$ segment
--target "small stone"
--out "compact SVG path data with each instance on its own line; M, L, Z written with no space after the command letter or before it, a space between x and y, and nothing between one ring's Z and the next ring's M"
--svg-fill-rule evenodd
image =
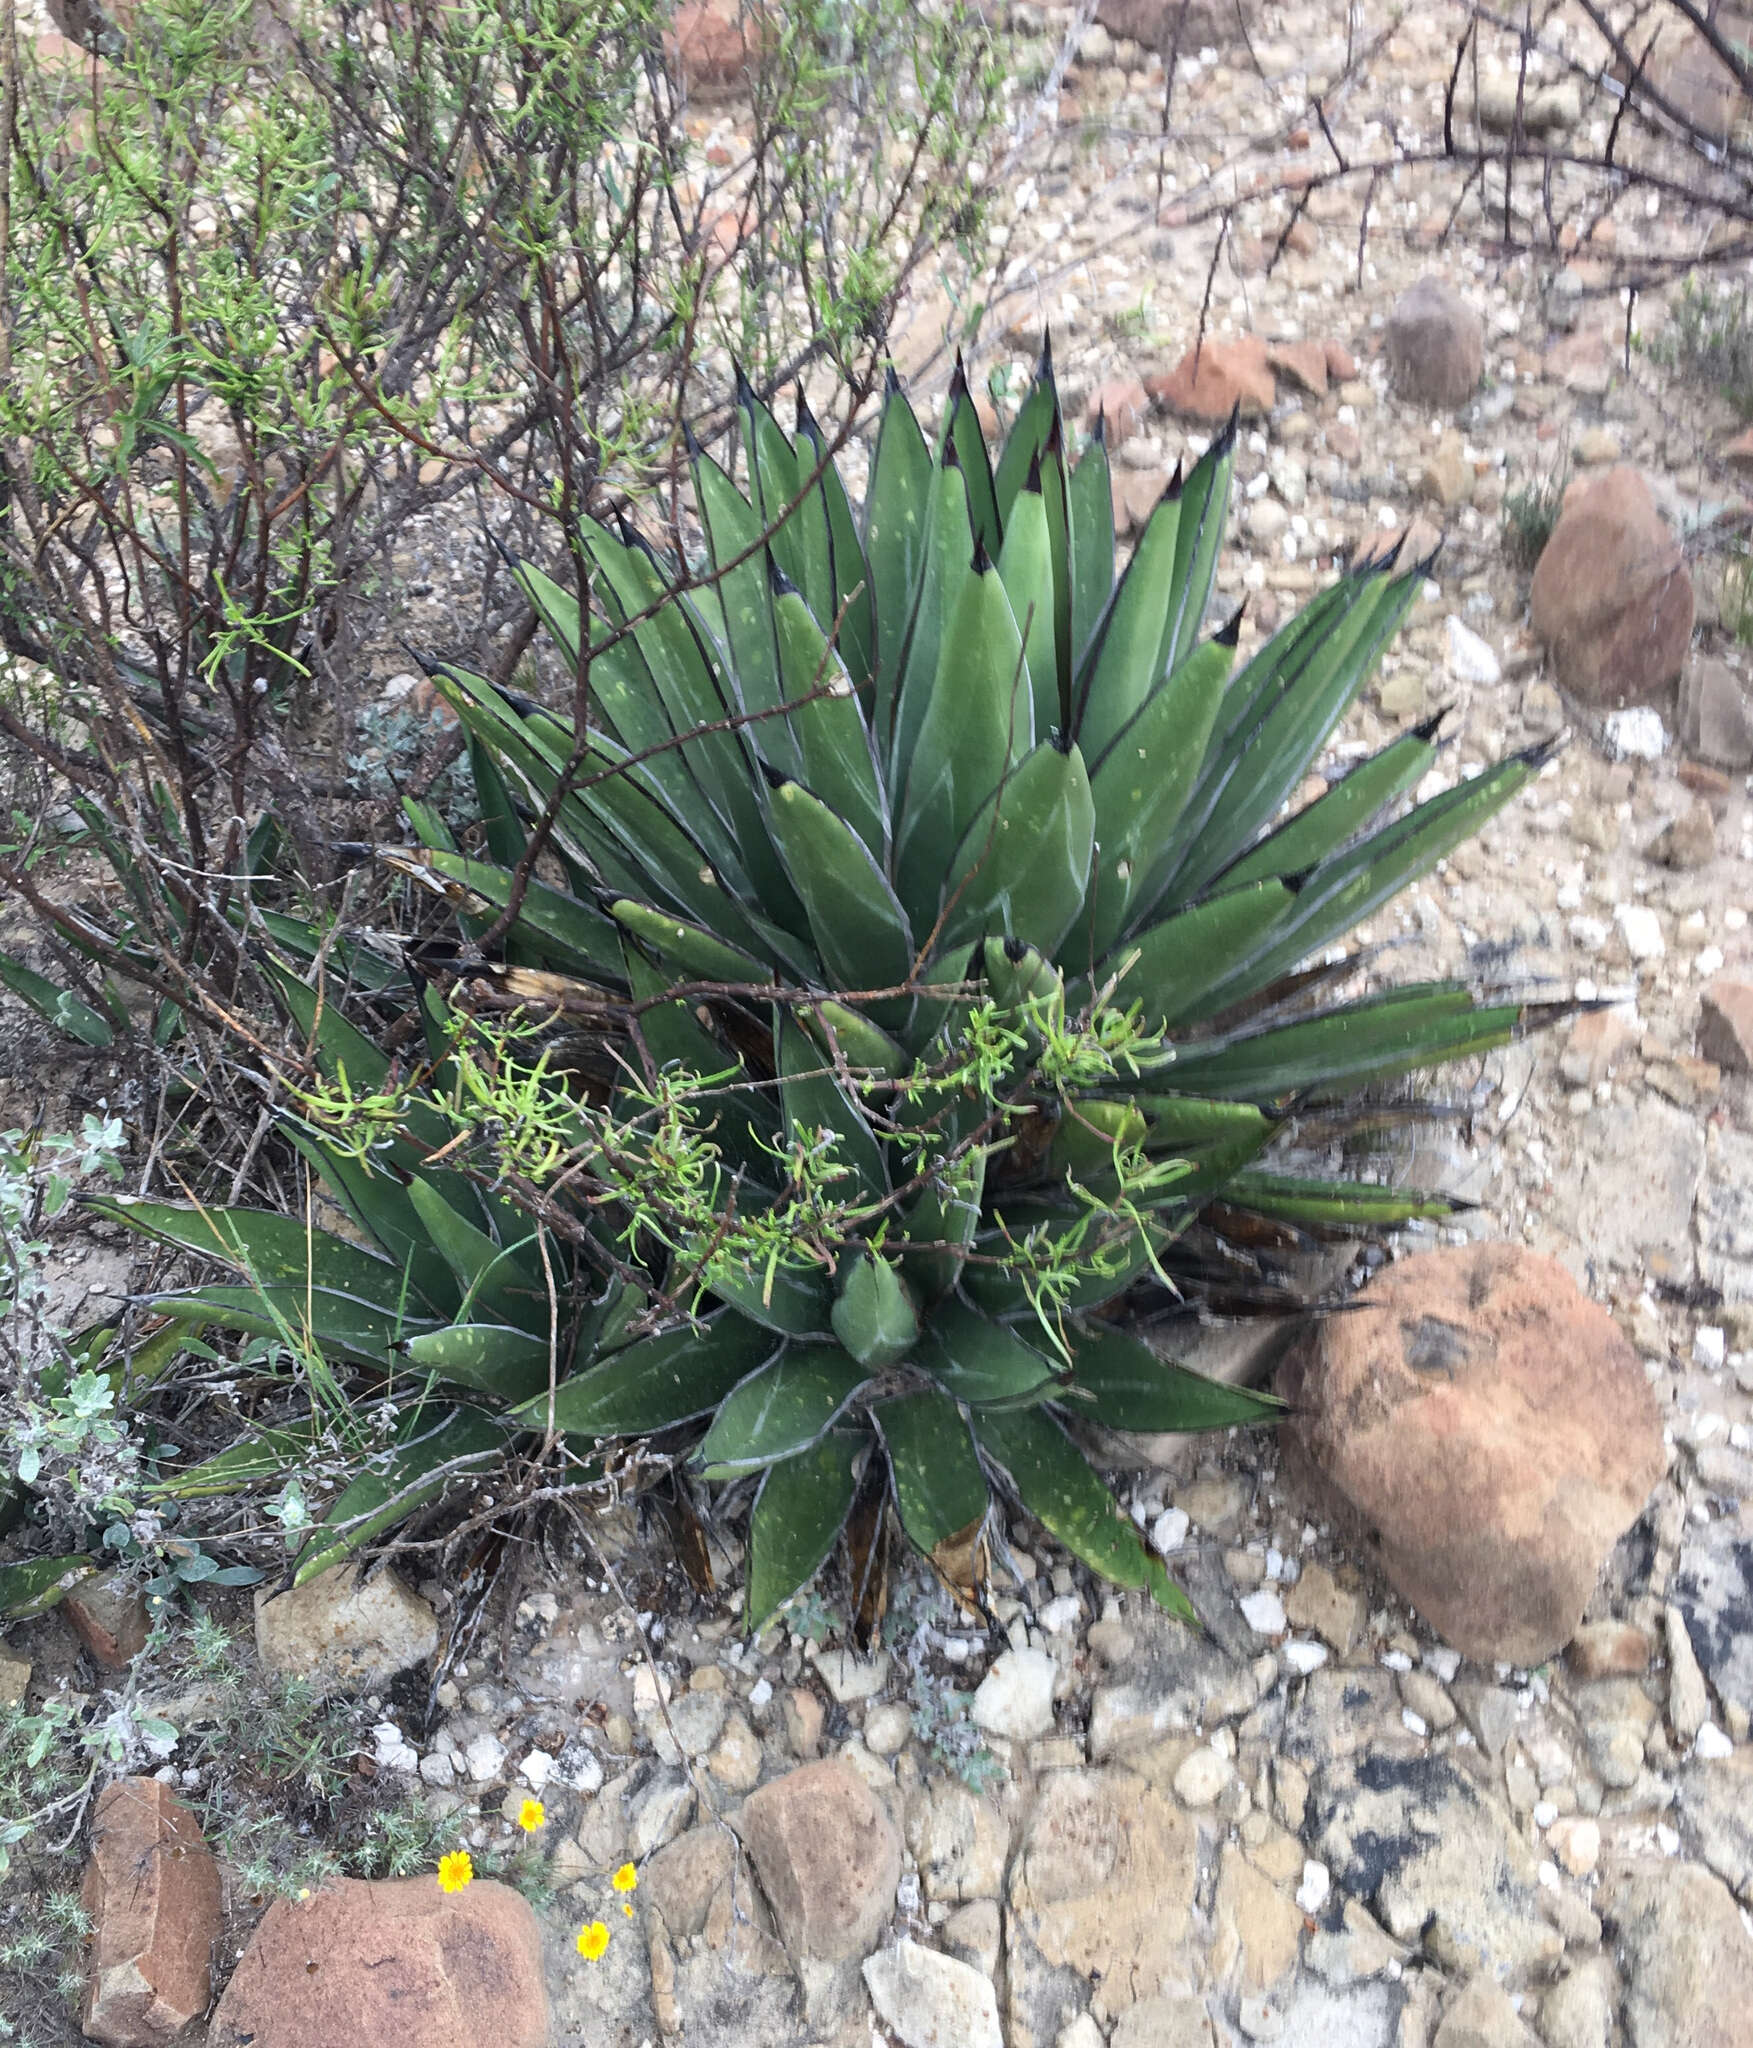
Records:
M29 1659L0 1642L0 1707L16 1706L23 1703L32 1673L32 1665Z
M1000 2048L1004 2047L993 1983L965 1963L906 1939L866 1959L862 1972L873 2003L885 2025L908 2048Z
M1574 1876L1586 1876L1594 1870L1599 1860L1601 1845L1601 1830L1593 1818L1569 1816L1558 1820L1548 1829L1548 1842L1563 1867Z
M1617 2002L1611 1964L1603 1957L1589 1959L1559 1981L1545 1996L1540 2006L1540 2030L1548 2048L1607 2048Z
M1223 424L1238 406L1245 417L1270 412L1276 400L1276 388L1265 343L1256 336L1246 335L1230 340L1207 339L1187 352L1172 372L1147 379L1148 394L1165 409L1191 418Z
M1692 656L1682 673L1678 722L1683 745L1702 762L1740 771L1753 765L1753 695L1744 679L1719 658L1701 654Z
M1426 456L1419 475L1418 492L1423 499L1446 510L1454 510L1470 501L1475 480L1472 464L1465 457L1463 437L1453 429L1444 433L1436 449Z
M1403 720L1420 718L1424 714L1428 699L1426 679L1420 670L1410 667L1402 667L1383 677L1376 687L1377 704L1384 716Z
M1506 1991L1489 1974L1475 1975L1450 2002L1434 2037L1433 2048L1539 2048L1535 2037L1522 2022Z
M1590 1728L1588 1732L1589 1759L1603 1784L1616 1789L1628 1789L1637 1782L1643 1767L1644 1733L1636 1726L1622 1722L1613 1722Z
M1645 961L1662 958L1667 950L1658 914L1646 905L1619 903L1614 907L1614 922L1633 960Z
M157 1779L131 1777L108 1784L98 1798L81 1900L93 1923L81 2030L90 2038L114 2048L147 2048L169 2040L206 2009L211 1995L211 1955L224 1929L220 1869L192 1813Z
M492 1783L499 1775L506 1760L507 1752L504 1744L491 1731L481 1731L470 1739L463 1752L464 1767L470 1780L477 1785Z
M1692 1744L1709 1717L1709 1694L1681 1610L1671 1605L1663 1610L1664 1635L1669 1667L1668 1722L1676 1741L1683 1746Z
M1576 439L1575 450L1578 461L1584 465L1595 466L1609 465L1620 461L1622 450L1618 437L1610 428L1595 426L1587 429Z
M876 1755L886 1758L898 1754L905 1746L912 1732L912 1717L909 1708L894 1702L887 1702L871 1707L867 1712L864 1727L864 1743Z
M140 1586L124 1571L83 1579L62 1599L61 1610L96 1663L109 1671L123 1670L144 1648L148 1632L146 1609Z
M1319 1915L1324 1907L1331 1890L1331 1875L1325 1864L1311 1859L1304 1862L1301 1880L1296 1893L1296 1902L1303 1912L1312 1916Z
M1484 365L1484 326L1478 314L1452 286L1429 275L1420 280L1393 305L1384 334L1384 351L1394 385L1400 395L1420 405L1449 410L1464 403L1479 385Z
M881 1693L887 1685L891 1664L889 1653L884 1649L867 1658L844 1648L813 1652L811 1660L836 1703L844 1706L867 1700Z
M1459 681L1485 686L1496 684L1501 678L1501 664L1489 644L1453 614L1446 619L1447 663L1450 674Z
M1602 746L1610 758L1624 761L1637 760L1651 762L1661 759L1668 747L1668 736L1660 714L1650 706L1632 704L1609 711L1601 723Z
M842 1758L834 1758L796 1768L753 1793L744 1805L739 1826L791 1954L831 1962L868 1954L893 1909L901 1871L901 1839L873 1792Z
M1702 993L1697 1043L1700 1056L1717 1064L1725 1073L1753 1073L1753 981L1719 976Z
M638 1795L629 1812L627 1839L633 1861L641 1862L681 1834L692 1820L697 1802L695 1787L679 1771L658 1773Z
M410 1775L418 1774L419 1755L408 1742L398 1725L391 1720L374 1724L370 1732L373 1743L373 1762L378 1772L399 1772Z
M743 1713L731 1713L727 1718L718 1741L707 1757L707 1768L715 1780L733 1792L748 1792L759 1782L762 1765L762 1751L760 1742Z
M938 1932L947 1952L956 1955L989 1979L995 1978L1001 1951L1000 1908L995 1898L973 1900L948 1915Z
M1208 1745L1201 1745L1190 1752L1175 1771L1173 1781L1174 1791L1183 1804L1195 1810L1213 1805L1234 1777L1234 1769L1229 1760Z
M1101 421L1107 446L1114 451L1132 437L1150 410L1150 399L1140 379L1111 379L1097 388L1086 406L1085 424L1092 429Z
M1318 1634L1342 1656L1348 1655L1362 1637L1368 1614L1368 1600L1360 1587L1341 1584L1324 1565L1307 1564L1295 1585L1284 1596L1285 1614L1292 1625Z
M1169 1555L1179 1550L1185 1541L1190 1529L1190 1516L1184 1509L1176 1507L1164 1510L1151 1525L1150 1538L1152 1548L1162 1555Z
M1668 823L1648 846L1647 855L1657 863L1680 871L1707 866L1717 855L1715 819L1710 807L1704 800L1695 798L1680 815Z
M1592 1090L1613 1073L1621 1057L1638 1047L1641 1035L1639 1026L1619 1010L1595 1010L1576 1018L1570 1028L1559 1062L1560 1076L1571 1086Z
M1647 1670L1651 1646L1648 1636L1631 1622L1607 1622L1584 1624L1566 1649L1566 1662L1573 1673L1584 1681L1611 1677L1639 1677Z
M976 1691L970 1712L974 1723L986 1733L1026 1742L1049 1733L1054 1725L1053 1693L1059 1670L1053 1657L1042 1650L1006 1650L995 1662Z
M1243 1617L1256 1634L1271 1636L1283 1635L1287 1627L1286 1612L1279 1594L1271 1588L1264 1588L1245 1596L1239 1603Z
M428 1660L437 1649L438 1627L433 1608L388 1568L362 1578L351 1565L339 1565L289 1592L258 1594L254 1610L257 1653L268 1670L307 1682L319 1696L384 1689L398 1672Z
M788 1742L794 1754L807 1762L819 1754L825 1719L825 1709L820 1699L807 1687L790 1688L781 1698L781 1715Z
M1453 1725L1457 1717L1456 1709L1443 1686L1427 1672L1415 1670L1400 1675L1399 1688L1404 1703L1430 1731L1442 1732Z
M1720 1761L1732 1756L1734 1749L1733 1740L1712 1722L1707 1720L1700 1727L1694 1740L1694 1753L1702 1761Z
M1318 341L1291 341L1272 343L1267 352L1269 364L1299 388L1317 397L1326 396L1330 376L1327 345Z
M1677 1864L1672 1867L1636 1870L1617 1886L1611 1903L1626 1976L1623 2015L1626 2037L1637 2048L1743 2048L1746 2016L1753 2011L1753 1944L1733 1895L1712 1874L1694 1865Z

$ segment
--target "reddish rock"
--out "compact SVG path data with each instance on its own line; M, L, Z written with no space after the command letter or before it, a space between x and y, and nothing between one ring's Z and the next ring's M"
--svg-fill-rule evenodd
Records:
M550 2032L540 1929L530 1905L510 1886L481 1879L448 1896L431 1876L381 1882L340 1879L303 1901L278 1900L268 1909L222 1997L208 2034L209 2048L366 2048L547 2048Z
M1280 1378L1297 1418L1289 1442L1334 1510L1369 1529L1384 1576L1457 1650L1482 1663L1539 1664L1572 1639L1608 1552L1641 1511L1665 1470L1659 1415L1637 1354L1606 1311L1584 1298L1561 1266L1513 1246L1488 1244L1420 1253L1385 1270L1359 1299L1357 1312L1327 1319L1297 1345Z
M1566 1664L1577 1677L1586 1681L1614 1677L1641 1677L1648 1668L1652 1642L1642 1629L1627 1621L1608 1621L1583 1625L1566 1650Z
M62 1601L61 1610L94 1660L108 1670L124 1669L144 1648L149 1630L144 1598L139 1585L124 1571L82 1580Z
M1619 464L1572 485L1531 581L1531 612L1534 631L1551 651L1561 685L1594 709L1668 701L1687 654L1694 620L1694 592L1678 545L1659 514L1639 472Z
M1711 982L1703 992L1697 1040L1699 1053L1727 1072L1753 1073L1753 982L1721 976Z
M1541 364L1543 374L1576 395L1603 397L1611 386L1616 352L1608 337L1598 329L1587 329L1568 336L1546 352Z
M1092 429L1101 422L1107 446L1115 449L1132 436L1149 411L1150 401L1142 382L1135 378L1117 378L1105 382L1092 395L1086 408L1085 424Z
M1175 413L1214 423L1226 422L1238 404L1245 417L1270 411L1276 399L1276 385L1268 360L1267 344L1257 336L1247 335L1228 341L1207 338L1202 347L1188 350L1174 370L1146 381L1151 398Z
M1357 358L1350 349L1336 339L1328 338L1324 344L1328 374L1332 383L1341 384L1356 379L1360 368Z
M833 1962L869 1954L893 1910L901 1871L901 1841L894 1825L868 1785L842 1758L835 1757L797 1768L756 1791L746 1800L738 1826L792 1956Z
M151 2048L168 2041L205 2010L210 1996L212 1954L223 1930L223 1896L218 1866L191 1812L154 1778L129 1778L108 1785L98 1799L81 1899L93 1926L81 2025L88 2038L115 2048Z
M664 39L665 53L692 95L707 97L734 94L745 87L748 70L761 53L762 33L758 14L729 0L693 0L677 9Z
M1561 1077L1571 1086L1593 1088L1611 1075L1622 1055L1637 1048L1641 1035L1639 1027L1617 1010L1603 1009L1583 1014L1573 1022L1559 1061Z
M1484 366L1484 325L1478 313L1449 283L1427 274L1398 299L1388 317L1383 343L1391 379L1400 395L1420 405L1448 410L1464 403L1478 387Z
M1321 342L1306 340L1271 344L1266 352L1270 366L1287 376L1294 385L1315 396L1324 396L1328 390L1329 368L1327 346Z

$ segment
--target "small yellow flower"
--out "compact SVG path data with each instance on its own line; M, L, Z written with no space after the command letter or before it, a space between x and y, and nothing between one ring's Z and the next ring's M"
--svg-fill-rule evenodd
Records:
M545 1809L541 1801L533 1798L525 1798L521 1803L517 1816L517 1825L527 1833L534 1833L545 1825Z
M602 1921L593 1921L582 1926L577 1937L577 1951L584 1959L595 1962L603 1956L609 1944L610 1938L609 1930Z
M441 1889L446 1893L454 1893L466 1887L473 1879L472 1859L467 1851L458 1850L447 1854L440 1859L438 1867L438 1881Z
M629 1861L620 1866L612 1875L611 1884L614 1891L623 1894L630 1893L636 1889L639 1881L637 1872L633 1863Z
M630 1902L624 1902L622 1906L622 1911L627 1918L633 1919L634 1909Z

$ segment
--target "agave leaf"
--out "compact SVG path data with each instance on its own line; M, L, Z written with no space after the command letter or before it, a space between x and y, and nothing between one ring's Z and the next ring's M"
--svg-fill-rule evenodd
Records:
M800 384L798 396L799 460L807 458L820 472L818 487L826 515L832 574L832 611L821 623L831 632L835 618L840 622L835 644L856 686L867 717L873 712L874 614L873 583L844 484L830 457L823 432L805 403Z
M894 1080L904 1073L911 1062L903 1046L861 1012L829 999L798 1010L797 1021L828 1060L843 1063L854 1076Z
M1167 488L1152 511L1132 557L1082 659L1076 685L1075 733L1090 759L1099 759L1145 702L1163 675L1156 663L1173 597L1176 536L1181 514L1181 490L1178 476Z
M308 1275L317 1286L355 1296L393 1313L405 1300L417 1310L429 1306L412 1293L403 1269L391 1261L294 1217L258 1210L151 1201L123 1195L89 1195L80 1202L86 1211L153 1239L223 1263L252 1278L267 1281L304 1281Z
M421 1405L404 1417L398 1442L388 1451L367 1454L366 1469L341 1493L300 1557L293 1585L301 1586L350 1556L454 1484L462 1471L485 1468L504 1451L508 1431L501 1421L475 1408Z
M945 432L946 444L966 480L974 539L995 560L1001 549L1002 537L990 460L959 350L948 393Z
M772 550L785 574L797 588L808 590L811 576L810 545L813 538L806 502L797 503L808 471L800 472L798 454L770 410L738 370L736 395L751 482L750 497ZM819 536L824 571L826 564L825 523Z
M857 1457L868 1440L863 1432L835 1431L807 1450L768 1466L750 1518L747 1627L757 1631L786 1601L812 1578L829 1554L853 1503Z
M1129 957L1132 962L1120 983L1120 1000L1142 999L1146 1024L1157 1029L1197 1020L1216 1006L1210 995L1239 957L1245 958L1284 923L1295 909L1296 895L1291 883L1273 877L1212 897L1147 929L1136 940L1117 946L1106 964L1110 969Z
M1038 1408L979 1413L974 1418L975 1433L986 1454L1006 1471L1022 1503L1058 1541L1098 1573L1119 1585L1146 1588L1167 1611L1190 1623L1197 1619L1191 1603L1169 1578L1163 1565L1055 1420Z
M547 1335L497 1323L461 1323L413 1337L403 1349L414 1366L448 1383L472 1389L511 1404L533 1399L549 1379L549 1341ZM563 1354L556 1362L558 1373L565 1374L566 1362Z
M1070 490L1065 461L1063 427L1055 401L1053 416L1041 454L1040 471L1043 508L1046 516L1053 581L1052 596L1055 659L1054 682L1058 704L1050 722L1063 734L1071 732L1073 703L1072 690L1078 647L1074 645L1072 612L1073 578Z
M407 1270L415 1297L440 1313L454 1310L460 1296L450 1271L429 1240L402 1182L386 1172L377 1172L340 1151L315 1132L289 1121L283 1127L286 1137L314 1169L328 1193L359 1228L376 1241L399 1270Z
M619 979L621 963L620 943L613 922L594 906L532 877L524 892L514 930L541 955L541 964L555 971ZM514 878L511 870L439 849L427 849L416 855L405 849L380 849L380 858L399 868L417 867L436 874L482 898L496 910L503 910L509 901Z
M975 1149L933 1177L916 1198L905 1219L903 1270L922 1303L928 1307L956 1286L978 1226L985 1171L985 1152Z
M1042 458L1058 417L1058 404L1049 337L1044 335L1041 353L1033 379L1016 416L994 472L994 492L1000 526L1008 542L1015 501L1027 485L1028 478Z
M1101 855L1099 874L1084 917L1074 929L1067 948L1071 958L1104 956L1127 923L1135 885L1152 873L1172 836L1203 757L1229 672L1239 614L1229 630L1203 643L1158 684L1099 761L1090 783Z
M333 968L337 963L351 986L371 993L407 990L409 977L404 969L344 934L336 934L331 921L317 922L296 918L259 906L251 906L248 914L259 919L262 927L280 950L302 960L313 960L324 951ZM403 805L411 817L426 808L406 798ZM241 902L237 906L240 925L245 912Z
M1551 751L1542 745L1512 756L1420 805L1366 839L1337 854L1301 882L1293 911L1262 947L1241 954L1208 996L1214 1007L1236 1001L1271 982L1301 959L1319 952L1447 855L1538 773Z
M95 1560L86 1552L0 1563L0 1616L9 1621L24 1621L50 1611L69 1592L98 1569Z
M628 946L625 971L632 994L644 1006L638 1020L644 1047L660 1069L677 1067L700 1083L716 1080L728 1084L748 1079L742 1058L703 1024L693 1005L683 999L662 1001L672 984L670 978ZM760 1090L728 1085L707 1104L714 1117L714 1138L729 1167L751 1177L756 1186L765 1182L771 1170L770 1146L780 1130L774 1107Z
M947 620L932 697L920 725L901 807L894 862L896 890L918 929L928 928L935 914L944 876L961 840L1008 770L1033 747L1033 714L1018 628L1000 577L986 555L980 553Z
M555 1393L554 1425L570 1436L594 1439L651 1434L713 1410L737 1383L777 1356L779 1337L728 1309L696 1324L685 1325L640 1339L565 1380ZM545 1390L516 1409L516 1419L529 1429L546 1427L549 1400Z
M1224 1100L1161 1094L1138 1094L1132 1100L1146 1119L1145 1149L1151 1152L1198 1150L1213 1144L1230 1145L1249 1139L1262 1149L1278 1127L1253 1105Z
M909 1538L927 1557L984 1522L989 1503L987 1485L963 1412L949 1395L932 1389L878 1404L872 1412L887 1453L897 1513Z
M981 807L951 857L943 892L946 907L941 940L950 945L980 933L1018 938L1050 955L1057 950L1085 902L1094 846L1095 808L1081 750L1049 740L1034 748Z
M773 1263L736 1268L720 1257L711 1265L708 1283L711 1291L752 1320L776 1333L805 1338L830 1336L833 1290L825 1273L817 1266ZM691 1254L705 1255L708 1245L691 1248Z
M1494 1048L1510 1040L1523 1013L1520 1003L1477 1006L1462 984L1419 984L1336 1009L1312 1019L1183 1050L1174 1067L1176 1081L1210 1094L1266 1103L1298 1098L1312 1103L1333 1100L1356 1087Z
M1349 1180L1330 1180L1260 1171L1237 1173L1224 1190L1225 1203L1298 1226L1364 1230L1394 1228L1415 1220L1441 1221L1469 1206L1437 1193L1376 1186Z
M1105 447L1098 431L1067 481L1068 560L1070 567L1069 627L1070 672L1075 679L1112 594L1114 574L1114 532L1111 475Z
M839 1182L832 1191L843 1198L878 1203L890 1192L886 1159L861 1104L847 1095L824 1062L824 1056L787 1015L781 1015L777 1033L777 1060L784 1122L788 1133L811 1142L824 1133L832 1138L837 1163L849 1168L856 1182L856 1193Z
M1071 1337L1077 1387L1095 1398L1071 1411L1113 1428L1149 1432L1195 1432L1278 1421L1286 1413L1285 1404L1272 1394L1216 1381L1160 1357L1150 1346L1121 1330L1076 1330Z
M1024 1197L990 1204L991 1223L976 1238L962 1282L963 1291L991 1316L1017 1316L1037 1312L1029 1283L1031 1265L1026 1253L1026 1239L1035 1228L1061 1231L1077 1221L1082 1211L1073 1205L1040 1203ZM1143 1274L1174 1233L1173 1227L1154 1218L1115 1221L1101 1239L1105 1254L1102 1269L1077 1278L1056 1297L1058 1307L1068 1313L1086 1312L1120 1296Z
M1358 600L1341 611L1331 629L1317 636L1299 669L1260 720L1231 743L1231 768L1220 794L1172 881L1182 898L1199 890L1244 850L1292 792L1352 702L1417 597L1422 580L1416 571L1398 577L1371 571L1358 578Z
M1183 484L1172 581L1173 595L1157 657L1157 673L1169 672L1190 656L1199 639L1214 580L1218 553L1226 522L1238 417L1236 413L1202 455Z
M781 780L770 785L769 816L776 846L808 915L810 929L833 988L852 990L896 986L906 982L912 967L913 943L905 912L877 863L853 828L799 782Z
M87 1046L106 1047L114 1043L115 1031L109 1022L72 991L62 988L9 955L0 952L0 982L22 998L53 1027Z
M1025 666L1028 673L1035 733L1041 740L1063 725L1057 666L1052 533L1037 462L1008 517L999 572L1024 641Z
M170 1468L148 1487L149 1495L182 1501L223 1496L274 1481L309 1457L320 1443L321 1427L314 1423L280 1429L264 1429L189 1467Z
M915 1363L935 1377L949 1395L964 1403L976 1406L1039 1397L1058 1382L1054 1364L1015 1333L957 1297L944 1300L929 1319L915 1353Z
M431 1240L451 1270L464 1295L458 1316L490 1310L493 1316L545 1331L549 1312L538 1254L531 1252L537 1226L527 1222L521 1241L504 1247L448 1202L436 1187L417 1177L409 1185L407 1193Z
M487 849L495 861L504 866L515 869L527 850L527 837L516 815L509 787L491 751L477 733L466 735L470 764Z
M610 915L680 979L756 986L773 980L773 969L699 925L681 920L624 897L609 903Z
M905 650L904 634L911 615L913 595L923 576L927 550L932 464L930 452L914 414L890 370L864 513L863 543L875 600L874 693L873 730L880 746L890 742Z
M851 680L840 657L795 589L781 579L775 586L773 600L782 686L793 709L787 714L803 765L803 781L827 804L853 826L879 864L888 856L888 807L868 729Z
M696 1455L705 1477L714 1481L739 1476L810 1448L822 1438L870 1376L837 1345L791 1346L744 1381L723 1401Z
M696 447L693 454L696 495L710 550L729 660L728 677L742 713L773 714L786 699L781 682L762 520L717 462ZM801 773L801 763L789 724L782 716L756 716L743 730L744 743L760 758L788 775Z
M1444 713L1440 712L1363 761L1320 796L1271 833L1225 871L1220 880L1225 890L1265 877L1298 874L1324 860L1362 831L1384 808L1420 780L1436 755L1435 732Z
M290 1281L241 1286L211 1285L148 1297L154 1309L183 1320L201 1319L248 1334L283 1338L291 1344L309 1344L321 1353L389 1370L399 1345L408 1337L436 1327L429 1317L415 1316L354 1296Z
M898 792L905 787L921 729L934 699L943 643L973 569L973 529L965 480L952 461L936 467L928 500L928 526L923 566L917 592L907 613L907 640L896 685L888 787Z

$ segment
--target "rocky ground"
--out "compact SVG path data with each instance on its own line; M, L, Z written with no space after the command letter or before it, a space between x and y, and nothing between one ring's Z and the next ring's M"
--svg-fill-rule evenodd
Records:
M1382 187L1360 265L1361 188L1321 187L1298 212L1309 90L1344 67L1344 23L1323 7L1289 7L1259 26L1256 72L1227 41L1184 63L1161 216L1153 149L1162 74L1116 31L1092 29L1015 181L988 367L1025 362L1047 318L1068 408L1106 418L1121 519L1134 522L1237 398L1244 408L1233 538L1219 585L1265 633L1357 547L1419 521L1447 535L1417 615L1322 770L1332 773L1441 708L1443 781L1568 728L1572 739L1487 831L1372 923L1378 968L1401 980L1454 973L1610 1004L1485 1062L1458 1133L1423 1134L1392 1169L1480 1205L1396 1272L1401 1347L1348 1317L1290 1368L1309 1411L1295 1437L1133 1445L1124 1494L1200 1610L1201 1634L1093 1583L1020 1526L999 1550L996 1633L972 1627L921 1581L902 1584L880 1654L858 1658L815 1603L748 1642L728 1601L622 1599L623 1530L584 1569L527 1592L504 1635L451 1669L430 1735L389 1694L393 1670L434 1643L450 1589L381 1578L366 1599L322 1586L259 1617L264 1659L370 1692L377 1772L412 1776L460 1849L506 1849L532 1797L552 1899L538 1916L485 1879L446 1895L429 1876L273 1908L210 2025L214 2044L440 2041L1023 2048L1426 2048L1732 2048L1753 2031L1753 1335L1753 735L1734 575L1710 544L1736 501L1729 409L1625 347L1608 255L1701 243L1710 224L1637 207L1551 262L1492 256L1476 218L1438 245L1453 188L1436 169ZM203 1947L220 1895L165 1788L112 1796L97 1868L161 1873L132 1915L100 1913L97 2038L138 2041L207 2003ZM1330 115L1341 147L1439 122L1456 23L1426 9L1377 43ZM1531 595L1501 540L1504 498L1569 466L1582 485ZM1190 192L1250 152L1280 175L1233 223L1219 264ZM925 291L899 351L928 385L951 308ZM1551 124L1583 135L1605 116L1553 70ZM1015 9L1014 26L1046 44L1064 17ZM1212 317L1197 367L1188 358L1209 273ZM139 1956L161 2002L140 2018Z

